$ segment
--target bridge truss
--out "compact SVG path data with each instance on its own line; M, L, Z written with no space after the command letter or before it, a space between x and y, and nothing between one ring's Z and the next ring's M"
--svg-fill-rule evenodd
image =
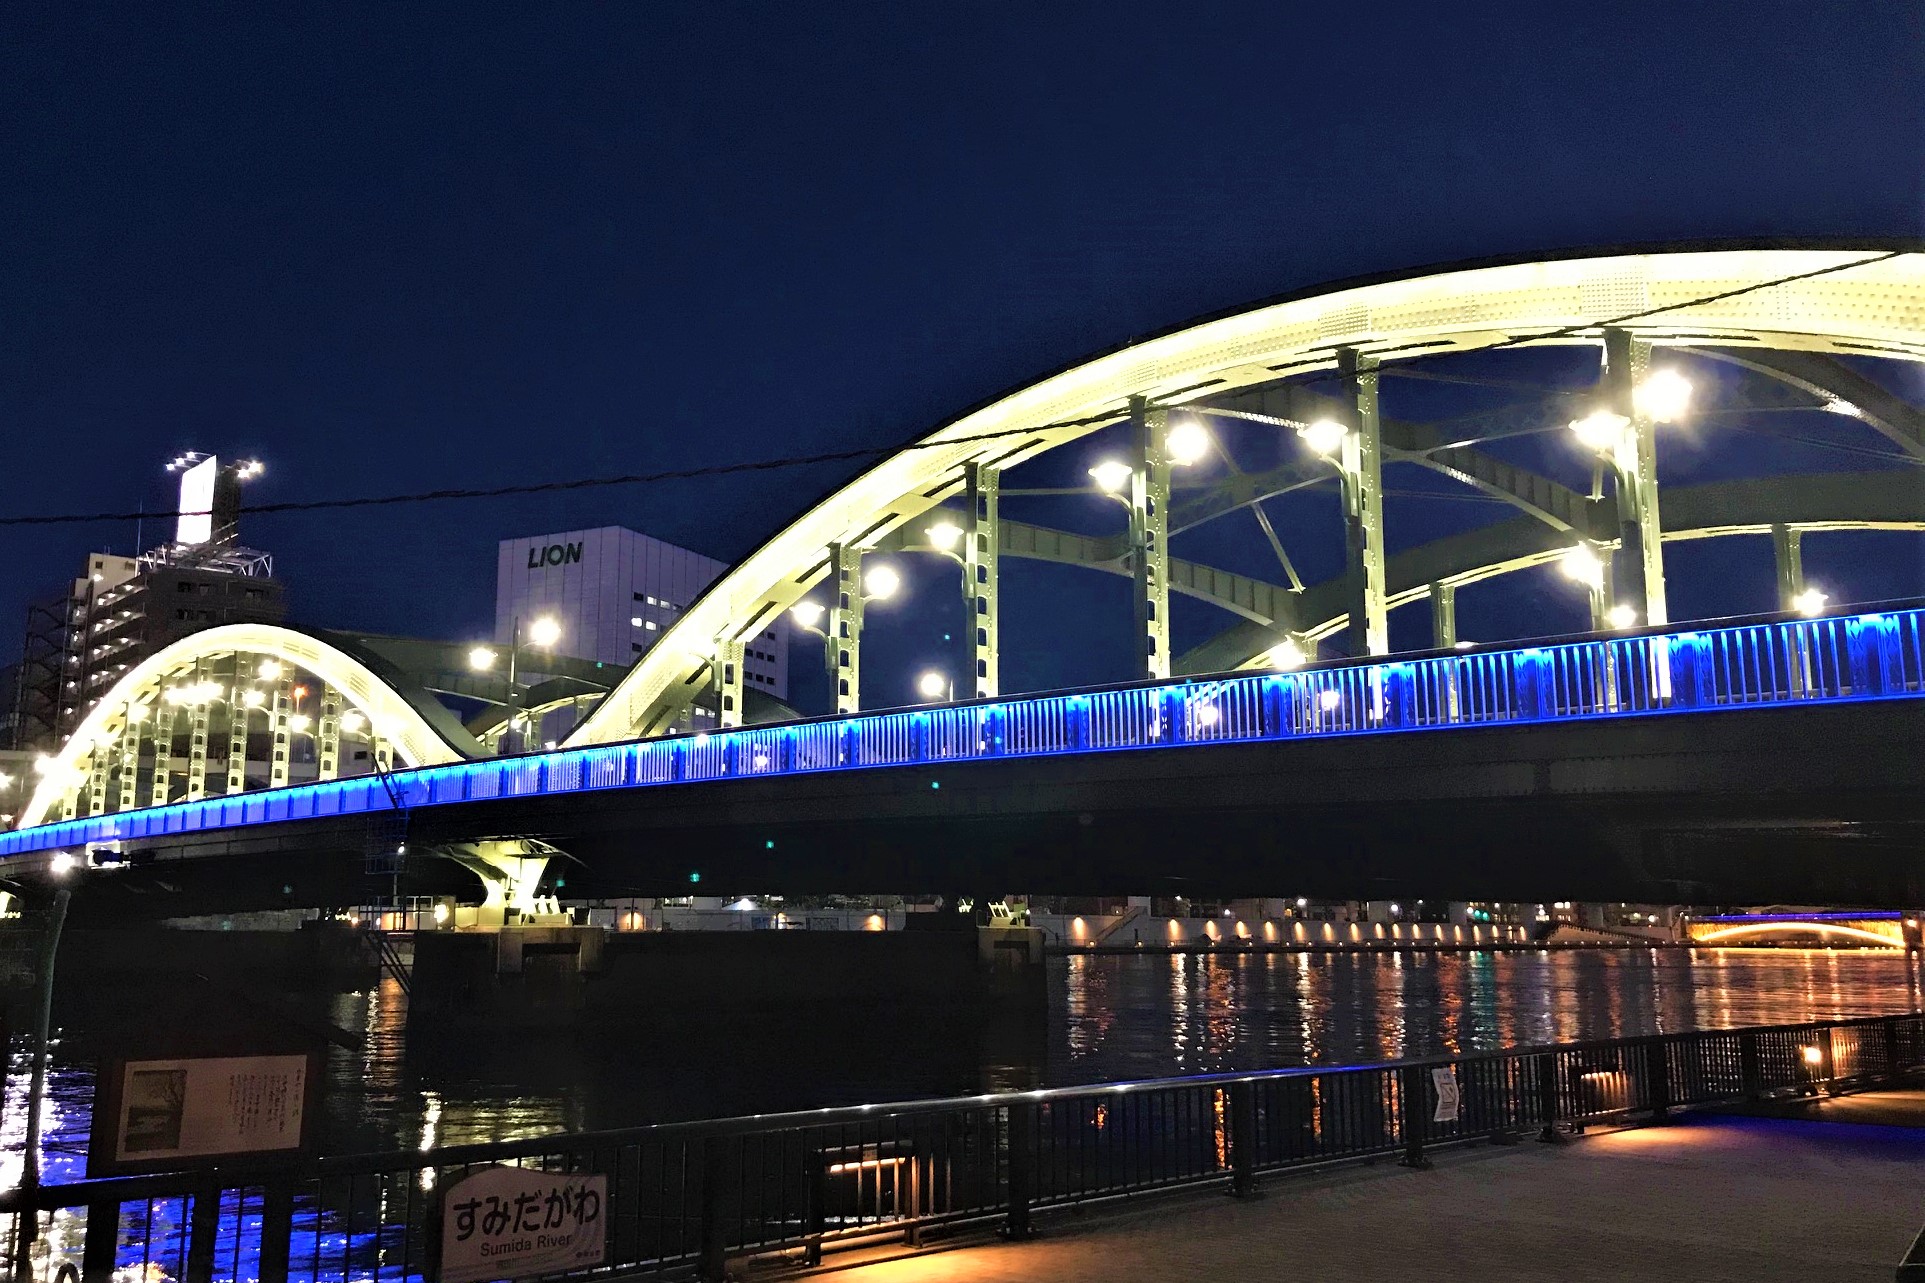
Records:
M1925 415L1847 362L1856 357L1925 360L1925 250L1872 243L1842 247L1692 249L1483 265L1340 285L1202 320L1086 361L958 416L852 480L801 515L711 586L609 692L564 685L531 706L585 709L563 749L651 740L686 725L690 706L705 702L726 732L743 721L742 646L780 614L814 600L821 609L839 713L860 713L865 560L884 554L939 554L959 562L971 664L957 695L990 702L1004 696L998 650L1003 557L1053 561L1130 577L1138 674L1144 680L1301 666L1328 644L1358 659L1388 652L1388 611L1428 599L1438 647L1456 644L1455 593L1465 585L1550 562L1590 559L1592 626L1600 632L1670 620L1662 562L1665 543L1743 534L1772 538L1782 611L1803 598L1802 536L1835 529L1925 530ZM500 720L465 729L429 694L345 639L243 624L200 632L157 653L124 677L47 762L19 826L92 819L294 784L297 758L314 786L396 765L429 769L489 758L500 740ZM1654 442L1664 407L1651 393L1671 352L1742 370L1753 409L1828 409L1874 429L1891 448L1888 468L1659 489ZM1508 348L1579 347L1598 353L1594 384L1456 422L1406 423L1381 412L1383 380L1419 376L1434 357ZM1100 484L1129 510L1122 533L1096 537L1003 517L1008 471L1056 448L1121 425L1128 454ZM1384 546L1384 468L1409 465L1516 508L1512 519L1392 554ZM1325 582L1304 583L1262 504L1317 485L1336 489L1344 511L1345 569ZM1171 540L1211 522L1248 513L1274 551L1283 583L1173 557ZM1582 491L1505 459L1501 441L1570 424L1596 456L1596 485ZM1226 426L1254 426L1291 444L1282 463L1179 489L1176 479ZM1237 618L1229 630L1183 654L1173 652L1171 595L1210 603Z

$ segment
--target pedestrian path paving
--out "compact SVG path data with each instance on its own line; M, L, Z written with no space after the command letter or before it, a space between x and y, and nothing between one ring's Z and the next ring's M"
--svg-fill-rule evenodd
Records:
M1807 1118L1688 1114L1671 1125L1593 1134L1558 1146L1537 1143L1436 1151L1432 1170L1411 1171L1389 1164L1269 1178L1254 1201L1201 1193L1043 1219L1033 1242L974 1246L841 1271L848 1283L1111 1283L1139 1279L1165 1283L1281 1278L1296 1280L1580 1280L1669 1279L1843 1283L1889 1279L1925 1220L1925 1126L1891 1126L1892 1119L1925 1125L1925 1092L1892 1092L1800 1105ZM1877 1122L1829 1121L1854 1114Z

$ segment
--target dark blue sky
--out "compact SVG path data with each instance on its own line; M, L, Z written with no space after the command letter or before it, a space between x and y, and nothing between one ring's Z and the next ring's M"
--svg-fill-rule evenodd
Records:
M1925 12L1915 3L1553 3L1521 5L890 5L202 6L15 4L0 12L0 512L95 510L163 500L158 467L179 448L261 455L270 468L255 497L279 500L627 472L895 441L1030 375L1205 311L1355 273L1585 244L1733 236L1919 236L1925 224ZM466 636L487 627L496 538L611 520L733 560L839 477L835 469L555 498L259 519L247 537L274 551L303 621ZM0 622L59 579L89 546L131 546L131 529L0 529ZM1038 681L1105 675L1055 658L1076 644L1052 579L1037 571L1035 613L1017 635ZM1074 591L1093 604L1122 589L1107 583Z

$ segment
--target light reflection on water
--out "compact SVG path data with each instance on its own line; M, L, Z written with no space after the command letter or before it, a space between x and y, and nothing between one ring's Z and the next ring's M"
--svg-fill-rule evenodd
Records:
M1054 1085L1311 1064L1348 1064L1444 1053L1918 1009L1921 1000L1918 963L1898 953L1814 950L1536 950L1515 952L1417 953L1078 955L1056 961L1045 1082Z
M320 1148L333 1153L408 1150L701 1117L1217 1071L1377 1061L1410 1056L1920 1008L1918 963L1896 952L1584 950L1459 953L1271 953L1082 955L1049 961L1047 1028L1033 1016L972 1022L935 1012L912 1037L884 1023L863 1039L795 1020L774 1033L722 1011L702 1030L682 1026L599 1040L572 1030L506 1036L488 1029L410 1047L405 998L390 979L374 991L321 995L316 1010L355 1038L326 1049ZM57 1041L43 1117L43 1179L54 1183L84 1176L98 1038L74 1028ZM26 1055L17 1038L0 1125L0 1183L17 1183L25 1128Z

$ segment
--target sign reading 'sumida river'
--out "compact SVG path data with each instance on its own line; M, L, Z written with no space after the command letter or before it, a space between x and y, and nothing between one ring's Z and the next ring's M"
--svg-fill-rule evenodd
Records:
M447 1189L442 1204L440 1283L480 1283L570 1271L601 1264L605 1259L607 1233L606 1176L544 1172L506 1166L494 1166L475 1172Z

